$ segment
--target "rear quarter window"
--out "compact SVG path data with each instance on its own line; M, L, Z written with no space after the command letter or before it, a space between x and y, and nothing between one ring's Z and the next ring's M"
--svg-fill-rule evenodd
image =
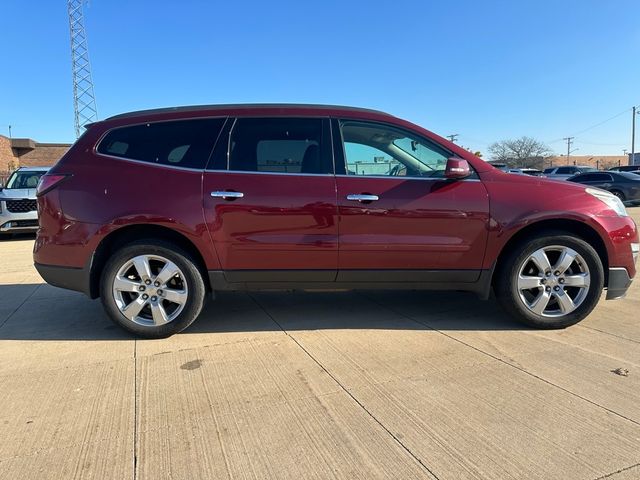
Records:
M97 148L97 153L128 159L163 165L187 168L204 169L225 119L217 118L146 123L116 128L108 132L100 142Z

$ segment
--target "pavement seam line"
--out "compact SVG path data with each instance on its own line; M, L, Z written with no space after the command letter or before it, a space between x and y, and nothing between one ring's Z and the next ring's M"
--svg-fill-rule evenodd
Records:
M594 331L617 338L625 340L633 343L637 343L640 344L640 341L620 335L614 333L608 332L586 325L582 325L578 324L577 326Z
M137 466L138 444L138 382L137 347L137 339L134 337L134 350L133 354L134 366L134 404L133 408L134 412L133 441L133 480L136 480L137 476Z
M379 306L386 309L411 321L424 326L431 330L487 356L496 360L508 366L518 370L551 386L552 386L593 405L634 424L640 426L640 422L627 417L620 413L610 409L598 403L580 395L522 368L481 349L465 342L455 337L435 328L428 324L413 318L375 300L365 295L363 296Z
M358 400L330 371L321 363L293 336L268 312L266 308L255 299L251 293L247 293L254 303L259 306L272 321L281 329L283 333L293 340L303 352L327 374L340 388L346 394L372 419L412 458L427 472L435 479L439 480L438 476L419 458L395 435Z
M607 478L609 478L620 473L624 472L636 467L640 466L640 463L636 463L636 464L620 469L614 472L612 472L603 476L598 477L594 480L603 480Z
M1 329L17 311L35 294L44 284L41 283L27 296L22 303L15 308L5 319L0 325Z

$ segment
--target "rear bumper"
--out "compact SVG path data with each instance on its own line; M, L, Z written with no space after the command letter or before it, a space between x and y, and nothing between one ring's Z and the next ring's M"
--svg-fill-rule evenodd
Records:
M632 282L628 272L625 268L609 268L609 278L606 299L609 300L623 298Z
M83 293L90 297L90 284L89 269L58 266L35 263L35 267L44 280L49 284L57 287L77 291Z

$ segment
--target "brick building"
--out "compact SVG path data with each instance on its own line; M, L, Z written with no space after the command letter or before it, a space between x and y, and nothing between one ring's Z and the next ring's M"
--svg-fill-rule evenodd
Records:
M19 167L51 166L56 163L69 148L72 144L54 143L40 143L28 138L10 138L0 135L0 176L6 176L9 172L14 170Z
M630 159L630 155L571 155L568 160L566 156L561 155L544 158L544 168L548 168L554 166L578 165L583 166L591 166L598 169L605 170L616 166L629 165Z

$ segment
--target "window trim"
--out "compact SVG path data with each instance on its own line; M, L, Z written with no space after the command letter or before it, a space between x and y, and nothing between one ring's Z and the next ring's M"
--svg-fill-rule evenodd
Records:
M336 177L347 178L364 178L414 180L443 181L449 180L444 177L427 177L405 176L373 175L352 175L348 174L345 144L342 134L342 124L349 122L360 123L376 125L398 131L409 136L413 136L429 145L433 145L446 153L448 158L457 157L452 151L436 142L421 135L413 131L390 123L372 120L352 118L332 117L332 126L338 130L337 140L340 144L339 152L342 156L341 167L345 169L340 174L336 173ZM477 172L469 163L469 167L472 173L468 178L456 179L456 181L481 181Z
M111 159L120 160L137 164L174 169L178 170L195 172L201 172L205 170L209 163L218 141L229 119L229 115L221 115L219 116L203 116L183 118L175 118L150 121L141 121L112 127L104 131L93 145L91 152L93 155ZM114 130L125 128L151 124L172 122L198 120L213 120L215 119L224 119L222 126L213 144L213 146L204 164L204 168L187 167L149 162L144 160L135 159L127 157L111 155L99 152L98 149L106 136Z
M217 169L209 168L209 164L212 160L211 156L215 153L217 142L221 140L219 136L217 140L205 169L206 172L245 174L272 175L299 176L311 176L318 177L335 176L335 162L332 145L332 132L330 123L331 118L327 116L307 115L249 115L243 116L229 117L227 121L231 122L230 127L225 134L226 123L219 135L226 134L226 140L227 146L225 154L226 158L226 169ZM313 173L265 172L241 170L233 170L229 169L230 163L231 138L238 121L244 119L282 119L315 119L321 122L321 143L320 147L321 151L330 156L330 162L331 172L318 174Z

